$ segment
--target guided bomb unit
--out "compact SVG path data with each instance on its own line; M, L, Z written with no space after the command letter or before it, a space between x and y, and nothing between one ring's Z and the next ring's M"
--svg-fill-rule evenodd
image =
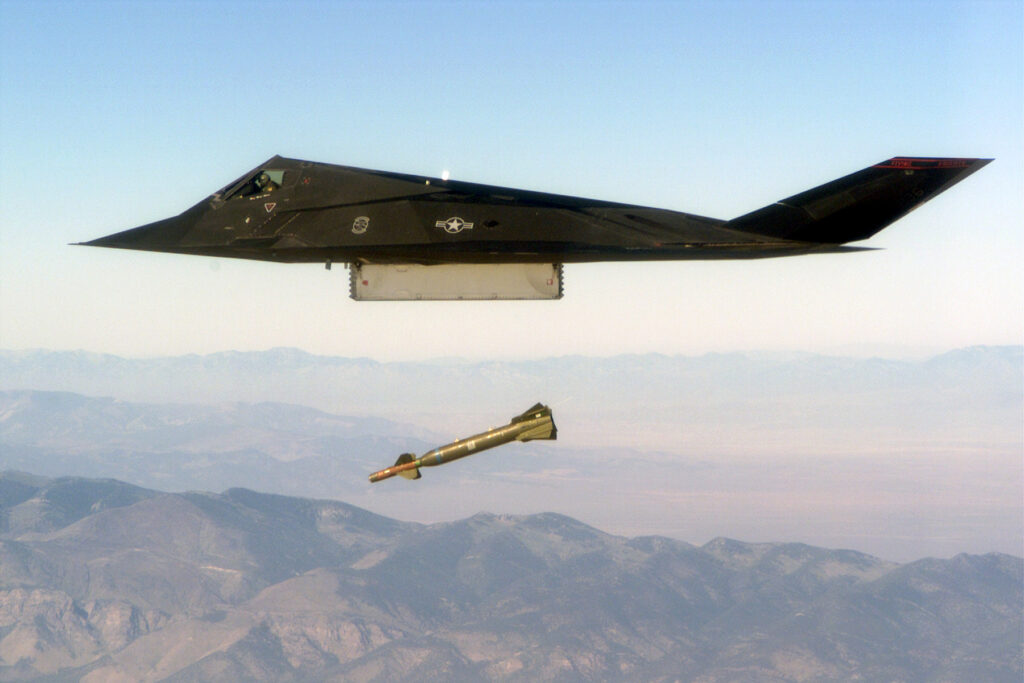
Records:
M557 439L557 430L553 421L552 410L548 407L538 403L522 414L512 418L509 424L439 447L417 458L408 453L400 455L393 466L373 473L369 477L371 484L397 475L407 479L417 479L421 477L420 468L441 465L512 441L553 440Z
M92 246L286 262L344 263L350 267L350 296L357 300L557 299L562 297L562 264L575 262L760 258L864 249L841 245L869 238L916 207L988 164L989 159L896 157L728 221L667 210L449 180L274 157L177 216L84 243Z

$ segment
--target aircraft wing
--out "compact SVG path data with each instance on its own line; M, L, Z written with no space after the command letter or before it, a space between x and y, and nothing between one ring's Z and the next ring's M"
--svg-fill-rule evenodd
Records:
M439 299L561 298L562 264L574 262L759 258L861 249L842 245L869 237L988 163L990 159L896 157L728 221L663 209L427 177L275 157L179 215L84 243L92 246L287 262L345 263L351 265L351 296L357 300Z

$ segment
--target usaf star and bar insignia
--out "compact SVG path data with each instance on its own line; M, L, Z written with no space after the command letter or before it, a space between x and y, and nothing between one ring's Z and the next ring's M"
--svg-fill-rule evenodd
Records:
M451 234L456 234L465 229L472 229L475 223L471 222L466 222L460 217L452 217L446 220L437 220L434 227L442 228L447 232Z

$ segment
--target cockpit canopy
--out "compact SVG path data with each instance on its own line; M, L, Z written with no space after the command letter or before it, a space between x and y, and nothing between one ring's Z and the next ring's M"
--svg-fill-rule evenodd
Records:
M281 169L261 169L248 176L226 187L214 196L220 199L226 201L242 198L250 198L267 195L285 185L286 171Z

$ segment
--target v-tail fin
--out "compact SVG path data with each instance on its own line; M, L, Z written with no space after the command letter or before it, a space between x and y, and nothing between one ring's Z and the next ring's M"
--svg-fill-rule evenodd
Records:
M837 244L867 239L912 210L988 164L992 159L895 157L865 169L780 201L728 222L727 227L746 232L783 239L814 243Z

